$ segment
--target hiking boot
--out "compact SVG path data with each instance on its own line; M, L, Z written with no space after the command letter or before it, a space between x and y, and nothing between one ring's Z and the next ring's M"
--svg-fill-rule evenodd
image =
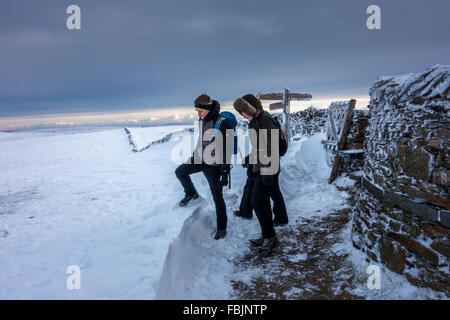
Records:
M264 241L262 245L258 250L258 253L263 256L268 256L272 254L274 248L278 246L279 242L276 236L273 237L269 239L264 239Z
M218 230L215 235L214 238L216 240L218 240L224 238L226 235L226 230Z
M264 242L264 238L260 237L261 238L254 239L250 239L249 241L251 245L251 246L256 247L260 247L262 246Z
M249 217L243 216L240 211L241 210L236 210L232 213L237 217L239 217L246 220L250 220L253 218Z
M274 227L277 226L284 226L288 224L288 222L285 222L273 221L273 225Z
M199 197L198 193L195 194L190 196L186 195L179 203L180 206L183 207L184 207L192 200L198 199Z

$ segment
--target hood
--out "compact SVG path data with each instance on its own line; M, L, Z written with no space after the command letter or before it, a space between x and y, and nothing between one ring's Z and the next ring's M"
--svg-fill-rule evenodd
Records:
M253 106L245 100L242 98L238 98L234 101L233 106L237 112L238 111L239 113L243 113L242 112L250 116L255 117L260 111L258 110Z
M204 121L208 121L217 119L219 115L220 111L220 105L218 101L214 100L212 100L212 109L207 115L204 120Z
M242 98L255 108L260 111L264 111L264 110L262 106L261 101L252 94L249 94L242 96Z

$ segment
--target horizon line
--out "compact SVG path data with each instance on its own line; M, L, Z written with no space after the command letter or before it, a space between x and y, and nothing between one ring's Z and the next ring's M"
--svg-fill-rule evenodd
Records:
M0 131L15 131L54 127L96 126L109 126L140 125L151 126L186 123L195 119L195 111L192 106L175 106L176 107L141 108L130 110L95 111L89 112L50 113L38 115L25 115L5 117L0 117ZM319 109L327 108L331 102L335 101L357 99L357 109L365 108L369 103L369 95L361 96L329 97L320 97L307 101L291 101L291 112L301 111L312 105ZM233 110L232 101L226 101L221 103L221 108L227 110ZM263 106L266 107L273 101L263 101Z

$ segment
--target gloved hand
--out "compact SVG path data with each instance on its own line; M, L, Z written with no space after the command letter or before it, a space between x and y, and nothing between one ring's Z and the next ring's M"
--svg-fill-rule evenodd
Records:
M244 159L242 163L243 168L248 168L249 166L249 155L247 155Z
M218 184L219 187L224 187L228 185L228 176L230 172L230 165L228 164L224 164L220 166L220 174Z
M268 187L272 187L274 184L274 179L273 175L262 175L262 181L264 186Z

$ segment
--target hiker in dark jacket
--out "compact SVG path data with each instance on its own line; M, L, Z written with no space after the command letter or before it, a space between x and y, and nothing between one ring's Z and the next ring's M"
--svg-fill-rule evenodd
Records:
M251 204L251 198L253 185L255 177L252 172L252 169L249 165L249 159L247 156L244 160L243 165L247 170L247 180L243 192L239 210L234 211L234 215L246 219L252 219L253 213L253 208ZM274 203L273 208L274 219L273 222L274 226L284 225L288 223L288 217L284 199L279 186L279 173L274 178L274 184L270 191L270 197ZM242 98L258 110L264 112L261 101L251 94L248 94L242 97Z
M270 200L270 193L274 186L274 177L280 172L279 163L279 155L276 151L277 147L278 139L272 145L272 132L277 132L278 128L270 116L254 107L242 98L237 98L233 104L234 108L244 117L250 120L249 127L250 142L252 149L249 156L249 160L251 173L254 177L251 196L251 203L260 224L262 231L262 236L257 239L253 239L249 240L251 245L258 248L258 252L262 255L270 255L272 251L279 243L274 230ZM263 133L267 133L265 137ZM252 131L254 134L252 138Z
M212 100L208 95L202 93L195 101L195 108L199 116L199 140L192 156L187 162L179 166L175 172L177 177L184 188L185 196L179 203L180 206L186 206L190 201L200 198L191 180L190 175L199 172L203 172L208 182L213 198L215 204L217 219L217 229L214 238L217 240L226 237L227 219L226 208L223 196L222 190L228 183L228 176L230 172L230 167L232 150L227 150L227 139L233 139L231 127L228 120L224 119L220 124L219 130L221 135L216 132L215 126L220 117L220 105L216 100ZM216 141L216 137L221 137L222 140ZM216 155L216 151L222 153Z

